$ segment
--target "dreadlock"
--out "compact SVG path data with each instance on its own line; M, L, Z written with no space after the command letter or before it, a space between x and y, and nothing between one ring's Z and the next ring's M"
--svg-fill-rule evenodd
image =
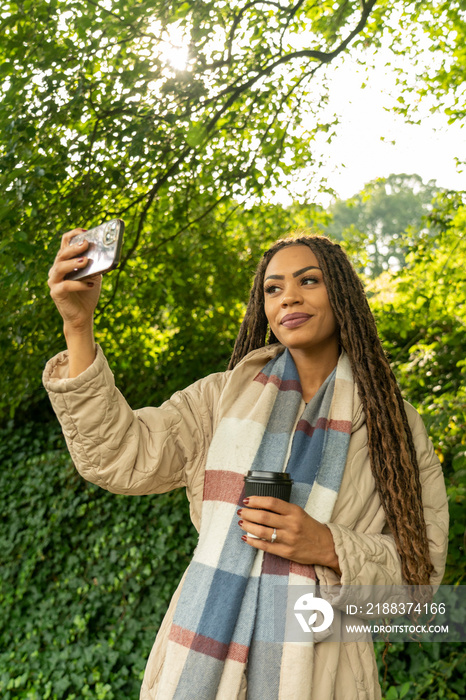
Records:
M347 353L366 417L370 463L377 490L401 560L402 571L405 581L412 586L427 585L434 567L431 562L423 510L419 469L412 436L400 390L382 347L373 317L361 282L344 251L325 236L305 236L280 239L263 256L257 268L245 316L238 335L229 366L230 370L250 351L277 341L268 324L264 309L264 292L263 288L265 271L272 257L282 248L292 245L306 245L312 250L319 262L327 289L329 300L339 328L341 346Z

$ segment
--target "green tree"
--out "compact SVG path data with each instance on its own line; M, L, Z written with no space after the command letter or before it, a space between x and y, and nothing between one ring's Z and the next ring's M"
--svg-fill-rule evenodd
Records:
M422 230L422 221L432 208L432 200L438 189L432 180L425 185L419 175L393 174L385 178L379 178L368 183L362 191L347 200L337 200L328 209L332 221L323 229L325 233L335 239L345 241L349 250L357 254L357 265L360 270L375 278L387 269L398 269L405 265L405 257L410 245Z
M371 284L371 304L377 316L378 326L407 399L420 411L444 469L450 501L451 526L449 555L446 582L457 583L466 579L464 550L466 487L466 401L465 381L466 365L464 350L466 346L466 288L464 280L464 268L466 257L466 198L465 193L445 193L439 195L427 220L428 229L420 232L420 237L407 257L407 267L396 274L385 273Z
M466 103L464 87L466 64L466 57L464 49L466 41L466 8L464 0L438 0L429 2L416 2L405 6L399 20L399 27L404 26L409 31L401 32L393 23L389 28L392 53L391 67L398 71L398 83L401 89L395 109L407 119L413 122L419 122L426 110L444 113L449 119L450 123L464 118L466 114ZM458 162L465 163L465 157L459 153Z
M466 401L465 380L466 366L464 349L466 345L466 288L464 280L464 270L466 259L466 193L439 193L423 229L406 258L407 266L397 273L386 272L370 283L370 304L376 315L379 331L406 399L420 411L444 471L450 514L449 549L444 584L464 585L466 578L465 540L466 524ZM383 644L377 644L379 669L387 678L386 699L406 698L413 700L428 698L447 698L459 700L465 696L466 657L463 645L438 642L429 645L395 644L388 649L385 669L383 661Z
M60 323L53 315L44 282L61 233L77 225L88 227L114 215L126 221L126 236L121 269L107 281L98 324L102 337L112 330L112 343L134 350L138 364L154 341L160 344L178 333L173 304L174 292L181 283L179 265L187 260L202 280L209 277L206 250L222 228L220 222L211 230L214 209L285 185L292 172L313 162L309 144L313 131L330 130L332 121L320 119L325 101L324 66L350 47L378 36L390 4L373 0L285 4L238 1L233 3L193 0L182 2L116 0L103 4L82 0L43 2L29 0L5 4L0 15L0 188L1 264L0 291L9 311L1 320L0 337L4 374L0 409L11 413L27 398L29 405L38 394L40 370L47 356L59 348ZM232 268L230 262L247 244L236 239L214 263L221 276ZM178 68L172 64L175 46L187 47L187 54ZM126 383L135 384L138 378L126 376ZM303 126L305 117L311 119L308 131Z

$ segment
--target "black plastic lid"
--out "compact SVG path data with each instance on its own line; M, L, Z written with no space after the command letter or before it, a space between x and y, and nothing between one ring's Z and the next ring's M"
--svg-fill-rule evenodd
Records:
M262 471L256 470L250 470L245 478L246 479L254 479L268 481L272 480L286 482L292 481L289 473L283 472Z

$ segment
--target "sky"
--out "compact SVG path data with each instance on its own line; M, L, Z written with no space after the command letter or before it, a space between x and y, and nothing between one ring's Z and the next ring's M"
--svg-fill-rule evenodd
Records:
M430 114L427 104L420 112L422 119L419 125L408 124L404 118L390 110L400 92L396 85L394 72L384 67L383 57L368 73L347 55L344 63L334 68L330 86L330 99L329 110L340 114L340 123L337 128L337 135L330 144L325 144L322 155L327 164L322 170L327 178L328 185L335 190L339 198L346 199L360 191L370 180L396 173L419 174L424 181L435 180L438 186L458 190L466 190L466 172L459 172L455 158L466 161L466 129L462 128L459 120L449 126L445 113ZM316 194L315 198L327 205L331 198Z
M347 199L359 192L373 179L401 173L420 175L425 183L433 179L438 186L455 190L466 190L466 173L458 170L455 157L466 162L466 128L462 130L460 121L450 125L445 114L438 111L430 115L427 104L419 109L423 120L418 125L408 124L403 117L394 113L391 107L400 93L394 70L385 66L397 62L387 45L377 48L371 57L369 50L359 54L351 50L325 68L330 79L328 115L338 114L340 118L336 136L329 145L326 133L320 145L321 152L316 154L325 164L317 174L326 178L328 187L332 188L339 199ZM175 68L184 69L188 58L187 47L182 35L172 26L165 50L169 61ZM298 174L295 192L298 198L306 192L306 199L328 206L334 197L321 192L312 168L310 180L316 183L315 189L309 190L308 181L304 185L304 191L300 192L299 183L306 180ZM444 56L430 52L426 41L424 62L431 67L438 60L444 65ZM283 191L271 196L271 201L279 201L285 205L292 203L293 197ZM411 67L402 56L403 68L412 78ZM358 56L371 67L368 71L357 62ZM417 99L413 92L412 99Z

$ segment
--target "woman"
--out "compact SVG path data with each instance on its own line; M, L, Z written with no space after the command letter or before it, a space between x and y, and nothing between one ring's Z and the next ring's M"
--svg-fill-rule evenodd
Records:
M49 362L43 377L76 466L84 478L117 493L140 494L162 492L185 485L190 503L192 520L200 534L193 560L172 600L149 659L141 692L142 700L175 698L233 700L305 699L368 700L381 697L371 640L344 644L315 639L301 645L286 641L283 620L270 629L273 592L277 586L337 584L334 627L344 625L346 585L439 584L444 572L448 526L446 498L441 468L417 412L404 401L383 352L361 284L342 249L324 237L306 236L282 240L265 253L259 264L246 313L227 372L214 374L177 393L162 406L133 412L115 388L112 375L92 335L92 316L99 296L100 280L73 283L63 279L72 268L86 265L86 257L71 259L79 251L68 242L78 231L66 233L49 278L51 293L62 316L68 350ZM290 472L294 480L292 502L255 497L244 500L243 477L250 468Z

